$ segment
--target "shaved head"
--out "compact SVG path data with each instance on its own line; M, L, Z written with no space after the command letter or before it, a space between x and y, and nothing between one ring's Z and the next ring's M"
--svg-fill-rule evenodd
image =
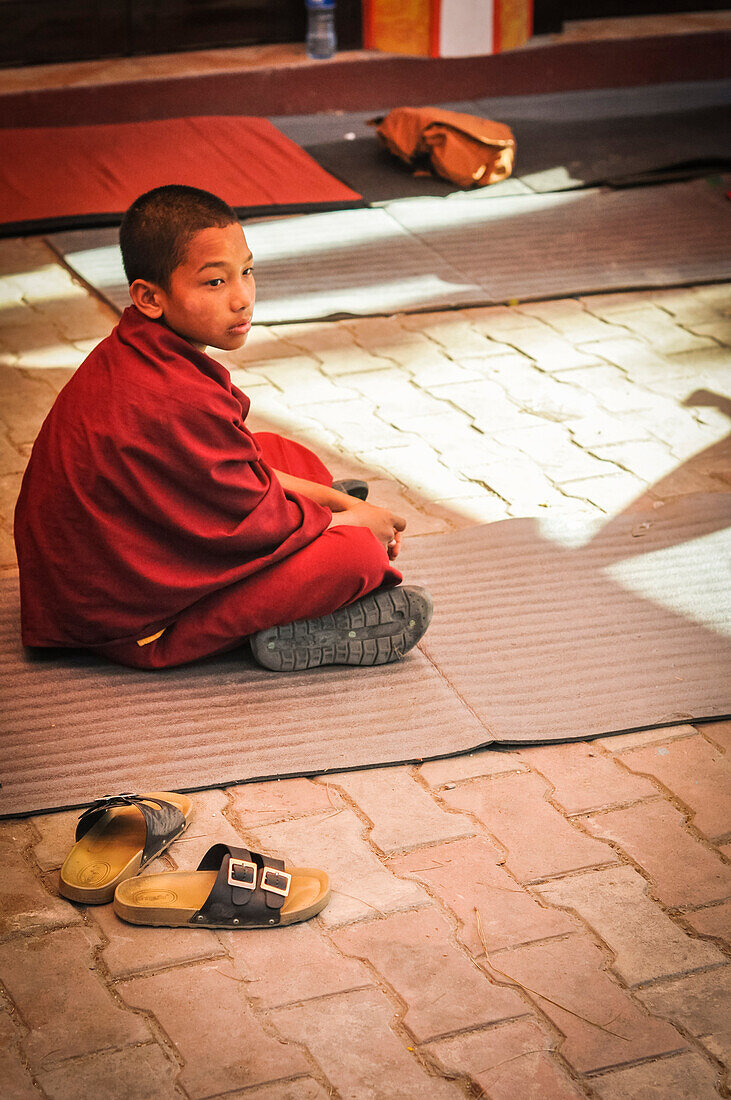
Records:
M124 216L120 229L120 243L125 272L130 285L138 278L169 290L171 273L184 261L188 245L192 237L201 230L213 227L222 228L239 221L233 209L216 196L206 191L183 185L174 184L155 188L136 199Z

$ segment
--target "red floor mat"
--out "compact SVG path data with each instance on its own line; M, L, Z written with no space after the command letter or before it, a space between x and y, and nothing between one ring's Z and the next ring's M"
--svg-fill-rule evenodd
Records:
M3 233L42 230L73 225L108 224L115 221L138 195L158 185L182 183L213 191L239 211L252 214L272 210L283 212L361 205L359 194L335 179L298 146L265 119L237 116L205 116L121 124L0 130L0 221Z

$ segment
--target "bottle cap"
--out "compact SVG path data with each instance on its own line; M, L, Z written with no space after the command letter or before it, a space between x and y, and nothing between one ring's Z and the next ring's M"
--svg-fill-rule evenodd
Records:
M335 0L306 0L306 8L309 10L333 10L335 7Z

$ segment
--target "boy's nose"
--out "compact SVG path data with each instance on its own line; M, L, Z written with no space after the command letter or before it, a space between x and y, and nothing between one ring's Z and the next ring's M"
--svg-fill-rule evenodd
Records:
M255 295L253 280L250 278L243 282L239 283L233 288L230 300L231 309L236 312L250 307L253 303Z

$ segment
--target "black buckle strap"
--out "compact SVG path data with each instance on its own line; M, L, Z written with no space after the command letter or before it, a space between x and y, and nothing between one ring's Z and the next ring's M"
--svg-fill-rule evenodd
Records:
M219 926L248 926L274 925L280 922L280 911L291 888L291 875L285 870L283 861L257 853L217 843L206 853L199 865L199 870L218 870L215 882L205 902L193 917L191 923Z
M105 796L94 800L81 815L77 823L76 832L76 841L84 836L103 816L109 810L117 806L133 806L141 812L146 826L146 835L140 867L144 867L185 829L185 817L177 806L162 799L149 795L140 795L130 792L125 792L117 795Z

